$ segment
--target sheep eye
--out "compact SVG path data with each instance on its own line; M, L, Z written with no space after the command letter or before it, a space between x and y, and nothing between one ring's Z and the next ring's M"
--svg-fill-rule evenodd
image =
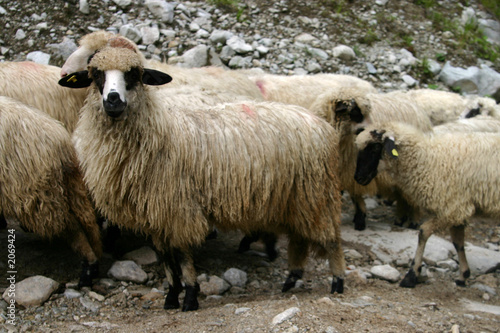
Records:
M141 73L139 69L135 67L130 70L124 74L124 76L126 84L126 89L129 90L135 87L141 80Z
M104 84L105 77L104 76L104 72L96 68L92 68L91 71L91 75L93 80L102 93L102 91Z

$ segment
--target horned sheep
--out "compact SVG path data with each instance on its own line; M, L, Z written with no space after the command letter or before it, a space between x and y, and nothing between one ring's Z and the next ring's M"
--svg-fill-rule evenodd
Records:
M82 107L87 93L86 89L81 89L69 90L62 87L57 84L60 77L61 68L49 65L43 65L28 61L22 62L6 62L0 63L0 95L10 97L33 107L44 112L63 123L68 131L72 132L76 126L78 119L78 111Z
M9 218L17 220L22 228L47 239L58 237L66 239L72 249L83 258L83 270L79 281L79 286L89 286L97 273L98 261L102 253L100 234L92 206L88 196L70 135L59 122L40 111L8 97L0 96L0 181L2 185L0 199L0 212L2 219Z
M61 70L61 76L63 77L70 73L84 70L87 66L88 60L100 49L108 45L120 47L124 45L133 48L146 62L148 67L154 69L167 73L175 79L167 86L168 88L194 86L199 87L205 91L210 90L221 92L227 95L231 94L228 98L236 99L239 96L243 96L247 99L259 100L263 100L260 90L243 74L236 71L226 70L222 67L210 66L198 68L186 68L161 62L156 60L146 60L138 48L134 43L122 36L106 31L100 30L88 34L82 37L79 41L79 48L69 56Z
M459 277L456 283L463 286L470 273L464 249L464 229L468 220L477 213L496 217L500 216L500 174L498 168L500 161L500 135L496 133L465 133L461 132L425 133L407 124L390 122L366 127L357 137L356 142L359 152L355 177L356 181L363 185L368 184L381 170L387 170L394 179L405 198L414 205L431 216L420 225L418 245L414 259L408 272L400 284L403 287L413 287L417 284L421 269L423 254L427 240L434 232L448 228L459 259Z
M340 234L340 194L337 170L336 132L326 122L297 106L262 102L228 103L208 108L183 108L180 99L160 99L158 89L151 89L147 84L161 84L170 81L169 76L145 68L141 57L130 49L108 47L95 54L89 64L89 76L76 76L74 80L88 83L91 87L75 133L76 147L90 192L100 210L111 220L123 227L140 231L151 236L157 249L163 253L171 280L164 308L177 308L182 276L186 290L182 311L196 310L198 289L191 248L203 242L212 223L221 230L238 229L250 234L254 231L267 231L287 234L290 238L288 251L290 272L282 291L289 290L302 275L305 262L310 250L319 256L327 258L333 275L332 292L342 292L345 266ZM119 81L117 90L109 90L115 78ZM74 82L62 79L61 84L71 86Z

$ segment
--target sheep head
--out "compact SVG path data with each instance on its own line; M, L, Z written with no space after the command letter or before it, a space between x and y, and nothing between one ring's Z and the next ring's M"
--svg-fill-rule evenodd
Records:
M128 48L118 47L106 47L94 55L88 66L88 70L76 72L68 75L59 81L60 85L71 88L76 88L89 87L93 82L103 99L103 106L107 115L113 118L119 118L126 109L127 105L128 96L140 86L144 85L163 85L173 80L169 75L156 70L144 68L142 59L135 51Z
M394 137L386 131L382 129L368 128L357 135L356 144L359 150L357 160L355 175L355 180L360 184L366 186L377 176L380 161L385 153L395 159L399 156L396 147Z

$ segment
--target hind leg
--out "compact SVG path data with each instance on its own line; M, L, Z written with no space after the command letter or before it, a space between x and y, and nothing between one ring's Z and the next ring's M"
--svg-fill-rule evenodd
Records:
M456 250L458 255L459 263L460 274L458 280L455 281L458 286L465 286L466 279L470 277L470 271L465 252L464 245L465 228L464 224L459 226L455 226L450 228L450 233L453 244Z
M282 288L282 292L285 292L289 290L294 287L297 280L301 279L303 275L305 265L309 251L309 242L302 237L297 235L289 236L288 253L288 264L290 272Z
M89 241L86 235L80 227L79 224L77 227L71 228L64 233L63 237L67 240L73 251L80 255L82 258L82 269L78 286L80 288L86 286L92 286L92 280L98 276L98 258Z

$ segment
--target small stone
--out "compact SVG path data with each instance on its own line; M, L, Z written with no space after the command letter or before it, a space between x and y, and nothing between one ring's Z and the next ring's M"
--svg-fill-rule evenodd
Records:
M244 313L245 313L251 310L251 308L243 307L242 308L238 308L235 310L235 314L238 315Z
M275 316L272 320L272 324L275 325L279 324L292 318L298 313L300 312L300 309L297 307L292 307L281 313Z
M78 298L82 296L82 293L78 292L77 290L71 289L66 289L64 293L64 296L68 299Z
M15 300L18 305L22 307L37 306L42 304L50 297L52 293L58 289L59 283L47 277L37 275L25 279L15 284ZM9 291L8 287L3 294L3 299L9 303L10 302Z
M370 271L375 277L392 282L398 282L400 278L400 274L398 270L389 265L378 265L380 266L376 266L372 267Z
M141 265L146 265L153 264L158 262L158 258L157 254L152 248L148 246L144 246L136 250L126 253L123 257L124 259L129 260L133 260L136 264Z
M97 293L93 291L89 291L88 296L93 299L98 301L101 302L105 300L105 297L104 296Z
M114 263L108 272L108 276L109 276L121 281L129 281L137 283L143 283L147 281L148 277L146 273L132 260L127 260L123 261L118 261Z
M247 281L247 273L243 271L236 268L231 268L223 274L223 278L233 286L242 287L244 287Z

